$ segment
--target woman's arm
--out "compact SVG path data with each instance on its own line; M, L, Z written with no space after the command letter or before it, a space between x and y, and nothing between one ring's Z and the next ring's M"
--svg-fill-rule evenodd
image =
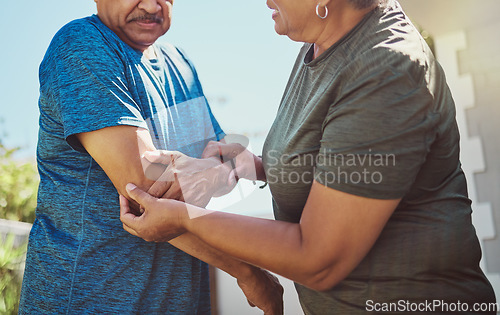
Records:
M172 200L159 200L130 184L127 187L129 195L147 210L139 217L129 211L125 199L122 199L121 219L126 230L149 241L161 239L173 230L189 231L213 247L229 255L281 275L316 290L326 290L331 288L347 276L359 263L372 247L400 200L380 200L360 197L335 190L314 182L304 209L300 223L296 224L211 211L203 209Z

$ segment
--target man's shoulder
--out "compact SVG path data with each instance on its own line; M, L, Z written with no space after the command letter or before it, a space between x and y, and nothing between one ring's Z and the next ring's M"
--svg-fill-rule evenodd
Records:
M46 53L46 57L67 57L72 56L76 58L84 56L99 56L102 60L106 55L110 55L120 49L120 45L116 35L101 22L96 15L78 19L70 22L63 26L54 36Z
M70 48L71 46L78 47L85 46L91 43L94 43L109 36L103 26L103 25L95 15L74 20L62 26L54 36L52 40L51 46L59 46L64 45L66 49Z
M81 18L73 20L61 27L54 37L55 38L59 37L72 36L78 36L88 34L89 32L93 33L99 30L98 29L95 16L89 16L87 17Z

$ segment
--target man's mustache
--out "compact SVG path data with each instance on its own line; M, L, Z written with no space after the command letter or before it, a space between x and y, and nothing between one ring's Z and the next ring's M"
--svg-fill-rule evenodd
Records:
M139 15L131 16L128 20L128 22L137 21L149 21L157 23L161 23L163 22L163 18L153 14L142 13Z

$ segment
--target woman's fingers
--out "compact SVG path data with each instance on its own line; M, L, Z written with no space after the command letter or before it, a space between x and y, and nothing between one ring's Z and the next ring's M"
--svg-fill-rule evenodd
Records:
M173 184L174 186L174 181L172 181L176 178L172 175L173 179L171 180L158 180L154 183L153 184L148 191L148 194L158 198L162 198L169 190L174 189Z
M139 237L140 237L138 233L132 228L128 226L124 223L123 222L123 226L124 230L132 235Z
M168 190L163 194L162 198L165 199L173 199L181 201L184 201L182 188L179 181L178 175L174 172L174 180ZM186 186L184 190L187 190Z
M201 158L217 157L220 158L222 162L226 162L236 157L245 150L245 147L238 143L229 143L229 144L211 141L210 141L205 148Z
M148 204L149 204L155 201L157 199L152 196L131 183L126 184L126 189L130 197L134 200L139 204L145 208L148 208Z
M129 206L129 202L124 196L120 195L119 197L120 205L120 220L121 220L123 224L123 228L128 232L133 235L138 236L137 232L132 228L136 226L136 221L138 217L133 213L131 211Z
M219 142L213 141L209 141L202 154L202 158L207 158L215 156L216 157L221 157L222 155L221 146L220 148L221 143Z
M174 159L183 154L177 151L160 150L156 150L154 151L146 151L143 156L147 160L152 163L158 163L166 165L170 164Z

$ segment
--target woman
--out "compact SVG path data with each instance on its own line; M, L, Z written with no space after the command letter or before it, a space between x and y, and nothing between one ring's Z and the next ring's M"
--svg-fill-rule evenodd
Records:
M427 46L396 1L360 0L268 0L277 33L305 43L299 54L288 83L275 121L266 140L262 159L254 157L258 179L267 180L271 190L276 221L266 220L210 211L173 200L158 200L129 184L130 195L146 209L141 217L129 212L127 201L122 197L122 221L127 231L151 241L166 240L185 231L192 232L210 245L239 259L294 280L305 314L360 314L366 311L428 311L431 302L435 312L457 311L456 306L475 314L474 303L495 301L493 290L479 267L481 252L471 220L471 209L464 175L459 163L459 138L453 101L442 71ZM205 152L206 156L230 153L240 149L235 170L239 177L246 177L245 166L238 165L238 158L248 158L250 153L233 144L210 143Z

